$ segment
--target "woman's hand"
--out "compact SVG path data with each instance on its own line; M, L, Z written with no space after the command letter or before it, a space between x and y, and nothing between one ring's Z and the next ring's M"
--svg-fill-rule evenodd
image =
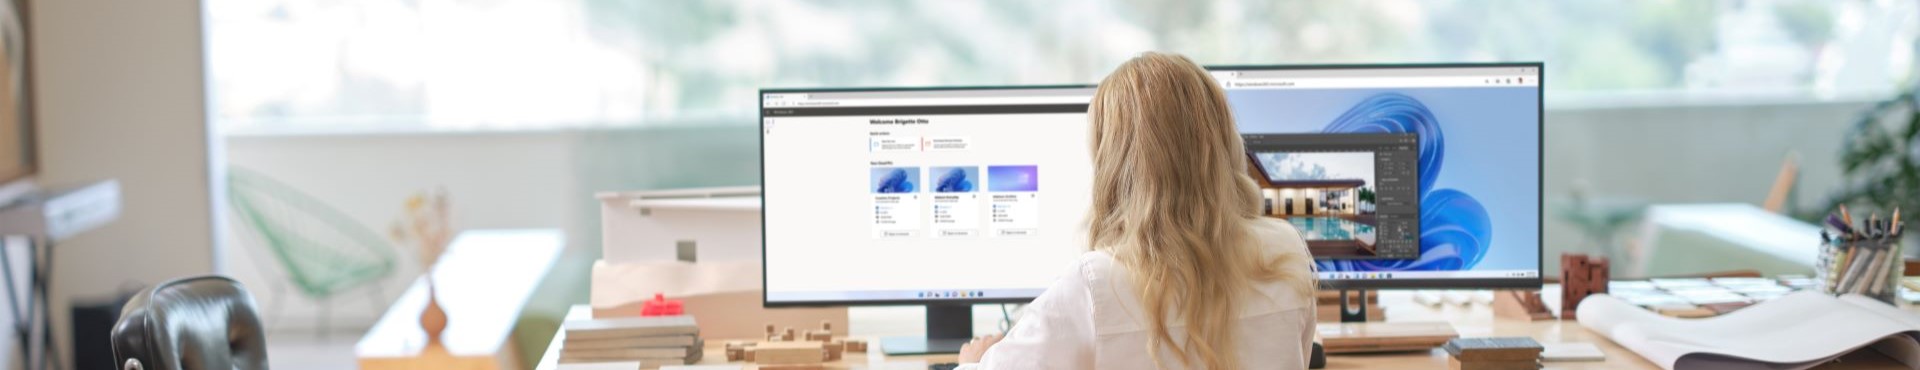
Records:
M1000 341L1004 336L995 334L975 338L962 347L959 354L958 363L965 364L980 362L985 352L992 346Z

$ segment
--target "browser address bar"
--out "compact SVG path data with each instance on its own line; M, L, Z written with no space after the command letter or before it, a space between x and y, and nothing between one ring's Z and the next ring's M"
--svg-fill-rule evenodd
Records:
M843 99L788 99L770 100L766 102L766 107L846 107L869 106L914 106L937 105L1026 105L1049 104L1085 104L1091 102L1091 96L1055 96L967 97L917 98L865 98Z

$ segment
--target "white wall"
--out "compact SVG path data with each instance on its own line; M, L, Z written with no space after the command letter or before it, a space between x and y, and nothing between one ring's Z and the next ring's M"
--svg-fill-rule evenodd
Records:
M57 186L112 178L121 181L123 213L115 223L57 245L51 300L61 351L70 351L66 319L70 299L111 296L129 284L151 285L167 279L213 272L216 266L209 182L210 141L205 119L200 2L192 0L117 1L113 0L32 0L29 15L40 175L43 185Z

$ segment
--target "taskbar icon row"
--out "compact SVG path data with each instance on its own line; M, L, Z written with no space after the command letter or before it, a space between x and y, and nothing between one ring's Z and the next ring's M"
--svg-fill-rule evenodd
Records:
M981 298L986 296L984 291L925 291L916 293L916 298Z
M1390 273L1363 273L1357 272L1353 273L1341 272L1336 272L1332 273L1323 273L1321 279L1353 280L1389 279L1392 279L1394 274Z

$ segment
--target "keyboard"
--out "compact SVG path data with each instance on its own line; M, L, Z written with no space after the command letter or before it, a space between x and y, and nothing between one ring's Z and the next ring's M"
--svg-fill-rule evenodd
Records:
M929 365L928 370L951 370L955 369L960 365L957 363L937 363Z

